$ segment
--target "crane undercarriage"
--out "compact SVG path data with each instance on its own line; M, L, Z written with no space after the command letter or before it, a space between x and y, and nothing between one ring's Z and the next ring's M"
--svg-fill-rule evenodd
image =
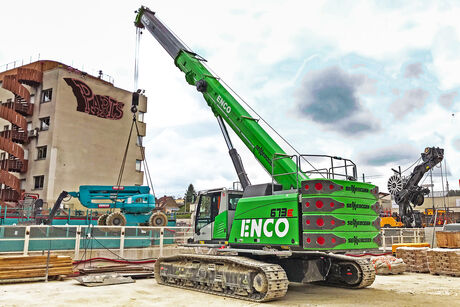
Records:
M155 265L155 277L158 284L166 285L218 295L258 302L270 301L284 297L287 292L289 281L306 283L313 282L328 286L336 286L350 288L363 288L372 284L375 278L375 271L367 259L359 259L348 256L323 252L294 252L289 256L278 257L276 253L261 255L259 249L253 254L246 251L241 255L213 255L185 254L160 258Z

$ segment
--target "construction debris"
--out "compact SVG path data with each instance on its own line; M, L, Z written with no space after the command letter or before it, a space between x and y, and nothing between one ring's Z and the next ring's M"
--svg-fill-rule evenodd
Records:
M83 268L79 270L81 275L95 274L106 273L119 273L119 275L126 277L130 277L135 279L144 278L150 278L154 277L154 268L147 266L133 265L121 264L123 265L99 266L97 267Z
M391 256L379 256L377 257L371 257L370 261L373 265L377 275L400 274L406 271L407 267L407 266L402 259Z
M106 274L82 276L76 278L77 281L83 285L90 287L101 286L113 285L118 284L132 283L136 282L130 277L126 277L122 276L121 275L116 273L111 273L113 274Z
M69 275L73 273L72 258L67 256L61 256L51 255L48 262L47 256L32 256L10 257L0 257L0 283L20 282L45 279L47 272L49 277L55 277L63 275Z

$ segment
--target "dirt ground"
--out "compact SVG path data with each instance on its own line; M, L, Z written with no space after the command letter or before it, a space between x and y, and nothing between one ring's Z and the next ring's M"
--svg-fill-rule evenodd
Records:
M157 285L154 279L137 280L135 284L116 285L100 287L85 287L80 285L74 280L70 279L63 281L40 282L23 284L0 285L0 306L45 306L49 304L56 306L161 306L181 307L183 306L202 307L211 305L216 306L351 306L359 305L366 306L460 306L460 278L411 273L405 273L404 275L390 276L377 276L376 280L372 286L366 289L356 290L326 287L313 285L290 284L288 293L283 299L263 304L253 303L174 288Z

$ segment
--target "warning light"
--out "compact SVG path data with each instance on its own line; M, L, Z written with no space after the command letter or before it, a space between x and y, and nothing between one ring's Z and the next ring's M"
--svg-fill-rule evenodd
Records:
M331 190L335 187L331 184L329 187Z
M309 225L310 224L310 220L306 220L306 224Z
M310 188L308 184L306 186L305 184L305 189L308 190Z
M336 243L336 239L334 238L332 238L331 241L332 243Z
M335 221L333 220L331 220L331 224L334 225L335 225Z
M319 218L316 220L316 224L320 227L322 227L324 225L324 221L323 218Z
M317 200L316 203L316 207L318 208L322 208L324 204L323 203L321 200Z
M309 239L308 237L306 240L307 243L310 243L311 241L310 237Z
M309 207L310 205L310 203L308 202L306 202L306 207Z
M334 203L332 201L330 204L331 209L333 206L334 208Z
M323 245L325 242L325 238L321 236L319 237L318 237L316 241L318 243L316 244Z
M319 191L320 189L321 191L323 187L321 183L319 183L319 182L315 184L315 189Z

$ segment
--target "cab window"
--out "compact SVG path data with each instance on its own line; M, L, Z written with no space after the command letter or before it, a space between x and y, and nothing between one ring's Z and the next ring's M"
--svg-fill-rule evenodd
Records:
M220 200L220 193L212 193L214 194L201 195L198 206L196 221L196 230L199 230L205 226L213 222L218 213L218 209Z
M236 207L239 200L242 196L243 195L237 194L229 194L229 210L236 210Z

